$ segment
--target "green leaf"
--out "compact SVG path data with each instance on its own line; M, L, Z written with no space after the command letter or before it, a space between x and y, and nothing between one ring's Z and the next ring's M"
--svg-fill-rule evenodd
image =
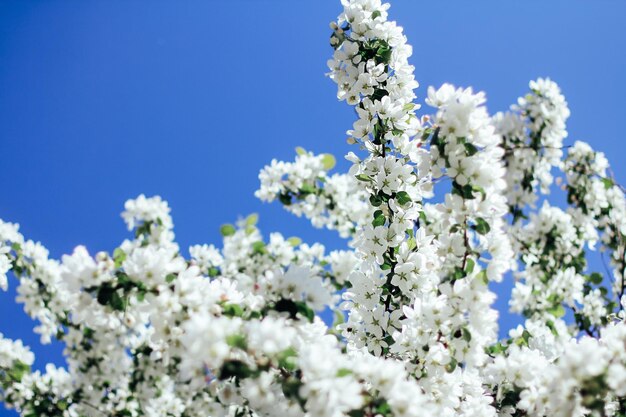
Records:
M339 368L337 372L336 377L340 377L339 378L349 375L350 375L353 373L350 369L344 368Z
M272 308L276 311L281 312L288 312L290 319L298 319L298 313L312 323L315 317L315 312L303 301L295 301L288 299L282 298L274 304Z
M453 356L452 358L451 356L450 361L446 366L446 370L449 372L453 372L456 368L458 364L458 362Z
M379 207L383 202L382 198L380 196L376 195L371 195L369 199L370 203L375 207Z
M244 313L243 309L240 305L236 304L224 304L222 307L222 314L226 316L233 317L242 317Z
M386 221L386 217L382 214L377 215L372 222L373 227L383 226L384 225Z
M604 185L605 189L607 189L607 190L613 187L614 185L614 183L612 179L608 178L601 178L601 180Z
M551 331L553 335L557 336L559 335L555 325L553 321L552 320L548 320L546 323L546 325Z
M297 366L296 361L297 353L294 348L291 347L281 352L277 355L278 363L279 367L291 371L295 370Z
M288 377L290 378L284 379L281 383L281 387L284 394L286 398L292 399L296 399L300 403L301 407L304 407L305 401L301 400L299 396L300 388L302 387L303 383L300 379L292 377Z
M350 411L346 414L350 417L365 417L366 415L366 413L364 409L355 409ZM28 417L27 415L26 417Z
M288 193L280 193L278 196L279 200L282 204L287 205L287 206L292 204L292 198L290 194Z
M474 269L475 265L475 261L471 258L467 258L467 261L465 267L465 271L468 275L472 273Z
M478 273L477 277L482 280L485 285L488 285L489 282L486 270L482 270Z
M388 416L392 416L393 414L392 410L390 406L387 402L383 400L383 402L378 405L375 409L375 415L379 416L378 415L386 417Z
M136 285L127 274L121 271L119 271L115 274L118 280L118 284L127 290L131 289Z
M476 218L475 223L476 221L474 228L476 232L482 235L489 233L490 229L490 227L487 221L482 218Z
M601 284L603 280L603 275L599 273L595 272L593 273L591 273L588 277L589 281L597 285Z
M251 213L251 214L247 216L245 220L245 224L248 226L254 226L257 224L259 217L257 213Z
M231 236L235 234L236 230L234 226L231 224L225 224L220 227L220 232L223 237Z
M316 189L314 185L306 183L304 183L299 190L300 193L303 194L312 194L316 192Z
M253 254L266 254L267 252L266 246L264 242L262 241L257 241L252 244Z
M365 174L359 174L355 176L358 180L366 182L371 182L372 180L373 179L369 176Z
M322 154L322 162L323 168L327 171L328 171L334 168L336 164L336 160L334 156L331 154Z
M566 312L565 311L564 307L560 304L557 305L552 307L547 310L547 312L551 314L557 318L560 318L564 316Z
M7 374L11 380L16 382L20 382L25 374L30 372L31 369L29 365L18 360L13 362L12 366L7 372Z
M307 152L304 148L297 146L295 149L297 155L303 155L307 154Z
M172 273L166 276L166 282L168 283L172 283L177 277L177 275Z
M463 327L462 331L463 333L462 338L468 343L471 341L472 337L471 332L465 327Z
M472 195L474 192L478 192L483 196L481 197L485 198L486 193L483 187L477 185L473 185L471 188L472 190Z
M334 313L334 318L332 326L333 330L334 329L339 325L345 322L345 317L344 313L340 310L335 310Z
M404 191L401 191L397 193L395 198L398 203L403 206L412 201L412 200L408 193Z
M113 294L115 290L108 284L104 283L98 290L97 295L97 299L98 303L105 306L109 304Z
M116 248L113 253L113 258L115 266L115 268L120 268L122 264L125 260L127 256L125 252L120 248Z
M127 303L125 299L117 292L119 291L115 291L112 295L110 302L110 307L117 311L124 311L126 308Z
M302 243L302 240L298 237L293 236L288 238L287 241L292 247L296 247Z
M315 313L306 303L302 301L299 301L295 303L297 307L297 311L303 316L308 319L308 321L312 323L313 322L315 317Z
M491 346L490 346L486 349L489 354L495 355L504 353L507 349L507 347L503 345L502 344L501 342L497 342L497 343Z
M247 348L247 341L245 336L240 334L234 334L226 337L226 341L229 346L238 348L244 350L248 349Z
M473 144L469 143L465 143L464 146L466 150L466 154L469 156L471 156L477 153L478 151L478 150Z
M381 16L381 12L379 10L375 10L375 11L371 13L373 14L371 16L372 20L377 18Z
M223 380L228 379L233 377L239 379L243 379L248 377L252 375L252 372L248 366L244 362L237 360L230 360L225 362L220 370L219 375L219 379Z

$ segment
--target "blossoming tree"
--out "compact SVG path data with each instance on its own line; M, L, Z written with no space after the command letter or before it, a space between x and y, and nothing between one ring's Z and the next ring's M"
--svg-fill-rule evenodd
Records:
M546 78L530 82L530 91L505 113L487 114L484 94L448 85L428 89L427 110L422 112L414 91L418 86L408 59L412 52L400 27L388 19L388 5L376 0L342 0L344 10L332 25L330 77L338 86L338 98L355 108L357 118L347 136L355 151L345 156L352 164L349 172L330 174L335 158L298 149L294 162L273 161L260 172L259 199L280 202L289 212L309 218L314 226L332 229L347 241L346 250L326 253L324 247L273 233L264 240L254 215L222 228L223 247L192 245L187 259L175 242L168 204L157 197L129 200L122 215L133 235L111 253L90 254L83 246L55 261L41 244L23 238L15 224L0 222L0 287L7 289L7 275L14 278L20 304L39 323L35 330L45 344L54 338L64 343L67 369L47 365L45 372L31 371L34 356L21 342L0 337L0 399L25 416L321 416L626 416L626 324L625 267L626 206L623 191L608 175L606 157L583 142L563 146L568 107L557 85ZM526 324L510 331L507 339L497 341L497 317L488 283L516 279L509 306L526 317ZM609 255L612 271L588 271L586 253L597 249ZM550 205L544 196L555 182L567 196L566 208ZM336 322L329 326L317 316L323 309L332 309Z

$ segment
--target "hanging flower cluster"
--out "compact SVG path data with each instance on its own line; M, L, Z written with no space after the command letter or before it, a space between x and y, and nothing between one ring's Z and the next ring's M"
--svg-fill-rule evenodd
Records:
M469 416L626 416L626 300L625 289L626 201L621 187L609 175L605 156L581 142L565 148L567 105L557 84L545 78L530 83L531 91L506 113L488 115L484 93L448 85L428 89L427 103L435 114L419 116L411 48L401 28L387 18L389 5L377 0L342 0L343 11L331 25L334 54L328 64L339 98L355 108L356 120L347 135L355 150L345 157L352 165L347 173L330 173L336 162L330 154L316 155L299 148L294 162L273 161L259 173L260 187L255 196L266 202L278 200L290 213L308 218L314 226L334 230L349 241L345 250L327 252L323 245L276 233L263 237L255 214L221 226L222 245L194 244L184 253L175 241L169 205L160 198L140 196L127 202L122 216L133 236L111 252L90 253L83 245L56 261L41 244L23 238L16 225L0 221L0 288L5 289L15 277L19 301L34 320L43 343L56 339L65 345L66 368L49 365L33 371L34 354L20 342L0 336L0 400L24 416L87 417L206 417L309 416L314 417ZM490 284L515 278L510 307L527 319L498 342L498 317ZM587 254L599 243L602 254L609 254L613 271L588 272ZM565 192L568 206L562 209L545 201L558 167L565 177L555 181ZM331 325L320 318L324 310L335 318Z

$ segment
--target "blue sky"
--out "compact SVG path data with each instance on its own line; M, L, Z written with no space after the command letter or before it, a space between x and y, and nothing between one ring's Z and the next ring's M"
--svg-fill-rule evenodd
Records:
M328 24L340 12L339 0L111 2L0 1L0 219L21 223L23 234L46 245L54 257L70 252L77 244L85 244L91 252L113 249L128 234L119 215L125 200L141 193L162 195L171 205L177 237L183 248L196 243L219 243L219 225L252 212L259 212L264 232L278 231L339 249L344 243L331 232L313 230L306 221L284 213L279 206L262 204L253 197L259 169L273 158L292 159L296 145L317 152L330 152L340 157L348 151L344 133L355 119L348 105L335 100L335 85L324 76L330 53ZM568 124L569 140L583 139L608 154L619 182L626 183L622 126L626 115L626 25L626 3L622 1L484 1L472 2L399 0L392 3L391 17L403 25L415 52L412 59L421 88L416 92L422 101L428 86L448 82L487 91L489 111L504 110L527 90L528 80L546 75L559 82L573 112ZM9 336L23 338L39 355L37 365L60 360L60 347L42 349L30 331L33 325L13 302L14 291L0 295L0 331ZM504 292L498 305L504 316L504 327L518 321L507 314Z

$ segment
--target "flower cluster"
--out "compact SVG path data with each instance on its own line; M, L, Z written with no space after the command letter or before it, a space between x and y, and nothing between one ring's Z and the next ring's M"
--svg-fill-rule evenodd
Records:
M326 175L335 166L335 159L329 154L315 155L298 147L298 155L293 163L281 162L273 160L270 165L262 169L259 175L260 189L254 194L263 201L270 202L277 199L293 214L307 217L316 228L325 227L339 232L342 237L352 236L359 225L365 222L367 210L366 201L367 196L363 189L359 187L354 176L343 174Z
M565 316L564 305L572 309L578 321L587 323L587 328L601 324L607 324L604 320L607 314L602 295L599 291L592 289L592 284L601 284L602 276L596 273L584 274L586 266L584 247L598 238L594 228L584 227L585 222L581 222L576 209L566 212L545 202L538 213L531 214L529 222L520 228L516 228L516 244L522 256L521 260L525 267L518 275L518 280L512 293L511 304L512 310L521 313L532 319L550 321Z
M350 239L346 249L327 252L323 245L276 233L263 237L255 214L221 226L222 246L207 243L190 246L187 258L176 242L169 205L159 197L140 196L127 202L122 216L133 236L111 252L90 253L83 245L56 261L41 244L23 238L16 225L0 221L0 288L7 289L9 276L17 278L18 301L38 323L36 329L45 343L54 338L63 343L67 369L48 365L42 370L31 370L35 356L20 342L0 337L0 400L25 416L113 417L259 417L263 416L316 417L402 417L429 415L476 417L515 416L626 416L626 282L626 201L623 191L609 175L605 156L578 141L562 159L568 107L555 82L541 79L530 83L532 91L506 114L488 115L484 94L446 84L438 89L429 88L426 102L435 112L418 118L411 50L401 28L387 18L389 5L377 0L342 0L343 10L332 26L330 77L337 85L337 97L354 107L357 119L347 133L356 150L345 157L352 164L347 174L329 174L336 161L329 154L315 155L299 148L294 162L273 161L260 171L258 197L263 201L279 200L288 211ZM510 331L507 339L496 341L498 316L490 283L516 278L510 307L526 316L525 324ZM552 168L558 166L564 174L568 208L539 203L538 193L547 193L553 181ZM587 252L598 242L611 257L613 277L587 271ZM332 326L320 319L322 310L333 314Z
M354 244L359 258L357 266L349 278L351 289L342 295L346 302L343 306L349 310L348 321L342 325L342 333L353 347L383 356L403 354L397 350L401 345L402 307L412 305L422 291L433 291L439 278L434 271L439 263L431 237L425 235L418 229L422 198L430 195L430 183L426 169L422 169L427 162L427 152L421 149L422 139L418 134L421 124L414 111L419 107L413 103L417 83L414 79L412 66L407 63L412 51L400 27L387 20L387 6L377 1L343 1L344 10L336 23L332 23L331 45L335 48L334 56L328 63L331 78L338 86L338 98L355 107L358 118L349 132L349 142L360 145L367 153L363 159L351 152L347 157L352 164L350 172L359 182L368 198L367 220L357 231ZM414 351L422 348L412 344L408 349Z
M517 105L512 106L510 112L496 114L493 121L499 134L503 136L504 159L507 170L507 196L511 212L516 220L524 217L524 207L535 204L537 197L537 188L546 195L553 180L551 169L561 163L563 141L567 136L565 123L570 113L565 100L557 84L550 80L541 78L530 82L531 93L519 98Z
M620 306L619 301L625 293L626 285L626 201L623 190L608 174L608 162L603 153L593 151L589 145L583 142L577 141L569 150L567 157L562 164L562 169L566 177L566 185L568 202L574 206L580 214L580 223L586 227L599 230L603 250L610 252L610 261L613 267L613 292L615 296L613 302L608 304L608 311ZM599 277L597 285L603 281Z

